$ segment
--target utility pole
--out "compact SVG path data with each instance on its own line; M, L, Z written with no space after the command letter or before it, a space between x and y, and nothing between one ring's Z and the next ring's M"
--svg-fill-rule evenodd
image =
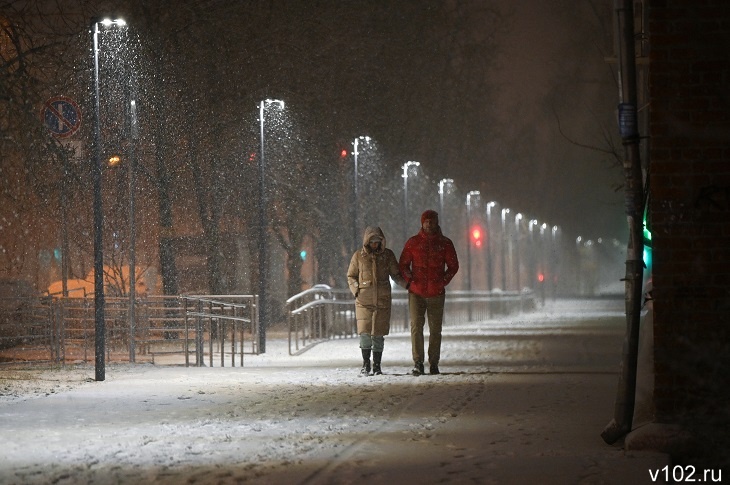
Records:
M643 273L643 229L644 195L640 155L640 139L638 131L636 69L634 33L634 23L633 0L615 0L615 7L618 23L618 58L620 74L619 95L619 128L624 147L625 207L629 229L625 279L625 299L627 328L623 348L622 363L615 405L614 418L600 434L606 443L612 444L630 432L634 413Z

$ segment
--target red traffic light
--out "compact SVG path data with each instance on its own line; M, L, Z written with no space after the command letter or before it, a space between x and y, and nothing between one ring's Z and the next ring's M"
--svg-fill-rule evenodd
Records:
M478 247L478 248L482 246L482 231L480 227L478 226L473 226L471 230L471 239L474 246Z
M340 156L340 158L346 158L348 154L348 151L345 149L341 149Z
M537 276L537 278L540 283L544 282L544 280L545 278L543 273L539 273Z

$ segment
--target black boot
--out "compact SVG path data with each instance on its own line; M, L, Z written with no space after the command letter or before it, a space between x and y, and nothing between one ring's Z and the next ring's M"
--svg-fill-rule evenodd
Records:
M369 376L371 369L370 361L371 349L361 349L363 360L363 365L360 372L360 376Z
M382 375L381 364L382 352L373 352L373 375Z
M424 364L421 362L415 362L413 370L411 372L413 376L419 376L424 374Z

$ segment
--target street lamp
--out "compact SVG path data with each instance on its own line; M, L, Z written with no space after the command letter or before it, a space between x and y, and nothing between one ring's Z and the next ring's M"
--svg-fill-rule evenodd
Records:
M498 204L494 201L489 201L486 206L487 222L487 268L488 290L491 292L493 289L493 279L492 240L491 213L492 209ZM491 304L490 309L491 311Z
M534 235L534 228L540 224L536 219L531 219L528 223L529 241L530 249L529 254L529 258L528 269L530 281L530 287L533 288L535 284L535 279L538 277L537 272L537 258L536 245Z
M515 214L515 232L514 236L515 244L515 263L516 285L518 292L521 292L520 263L520 245L519 241L520 235L519 236L520 222L524 216L520 213Z
M99 69L99 24L108 27L114 25L122 27L127 23L121 19L106 19L102 20L92 19L92 33L94 58L93 81L94 112L93 149L94 156L93 175L93 210L94 232L94 293L95 315L95 381L105 381L105 336L103 250L103 226L102 193L101 187L102 179L100 108Z
M259 336L258 349L259 353L265 353L266 329L269 322L266 280L266 275L268 268L268 247L266 238L268 226L267 221L267 196L265 176L265 136L264 132L265 110L268 106L274 104L283 110L285 106L284 102L280 100L267 99L261 101L259 106L260 114L260 154L258 166L259 198L259 206L258 210L259 220L258 248L259 252L258 313L258 332Z
M480 191L470 191L466 196L466 207L467 211L466 224L466 230L467 236L466 240L467 254L467 290L470 291L472 290L471 261L471 239L470 241L471 233L471 198L480 196Z
M354 174L353 178L354 194L353 228L353 251L356 251L359 246L358 229L358 212L359 202L358 179L358 149L359 141L361 140L368 144L371 139L369 136L359 136L355 138L353 143L354 147L353 156L354 154Z
M453 184L454 180L449 178L445 178L440 180L438 184L439 188L439 209L441 218L445 223L444 202L444 192L445 192L444 188L446 184Z
M577 293L580 297L581 293L581 288L582 284L581 279L581 273L582 269L581 260L581 256L582 236L578 236L576 239L576 261L577 273L576 277L577 287Z
M557 293L558 275L559 257L558 242L558 238L559 226L553 225L551 231L551 244L552 248L551 255L551 271L550 271L553 297L553 301L556 297Z
M501 268L502 290L506 291L507 287L506 272L506 248L507 244L506 227L506 216L510 213L510 209L504 207L501 212L502 243L501 252Z
M403 243L407 242L407 235L408 213L408 170L411 166L415 167L419 167L421 163L414 161L408 161L403 164L404 194L404 213L403 236Z
M136 288L136 254L135 202L136 179L135 175L136 165L135 143L139 136L136 107L136 100L132 99L130 102L130 139L128 174L129 192L129 214L130 236L129 259L129 315L130 337L130 362L135 362L135 310Z

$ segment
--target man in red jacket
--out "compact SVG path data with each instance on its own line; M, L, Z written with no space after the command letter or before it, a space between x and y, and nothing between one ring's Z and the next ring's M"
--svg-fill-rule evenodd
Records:
M421 217L421 231L406 242L399 261L399 268L409 291L409 305L412 354L415 365L412 374L416 376L424 374L424 339L423 332L426 314L428 315L429 333L428 357L431 374L439 374L440 347L445 297L445 288L460 268L453 242L443 235L438 223L438 214L432 210L426 210Z

